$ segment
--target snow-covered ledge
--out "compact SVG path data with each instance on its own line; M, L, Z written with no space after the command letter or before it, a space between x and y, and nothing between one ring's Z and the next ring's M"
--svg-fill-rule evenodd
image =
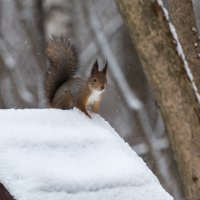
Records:
M0 182L4 184L13 196L18 200L145 200L171 200L173 199L162 187L156 178L143 161L120 137L108 123L98 115L93 115L92 119L90 119L76 109L68 111L48 109L38 110L0 110Z

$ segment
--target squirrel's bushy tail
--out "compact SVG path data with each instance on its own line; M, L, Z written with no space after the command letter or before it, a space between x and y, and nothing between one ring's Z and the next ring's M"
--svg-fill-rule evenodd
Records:
M52 36L52 39L49 40L48 45L45 52L47 57L48 58L50 62L50 66L48 70L47 71L45 79L45 90L47 102L50 105L58 88L65 82L71 79L74 75L77 69L78 65L77 55L75 50L72 44L68 38L63 36L59 37L55 36Z

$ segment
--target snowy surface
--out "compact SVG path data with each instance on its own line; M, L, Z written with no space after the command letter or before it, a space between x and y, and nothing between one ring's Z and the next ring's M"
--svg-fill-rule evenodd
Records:
M164 191L157 179L146 165L118 135L110 125L103 119L99 116L94 114L91 120L77 109L67 111L55 110L51 109L47 110L0 110L0 180L17 200L119 200L172 200L172 197Z

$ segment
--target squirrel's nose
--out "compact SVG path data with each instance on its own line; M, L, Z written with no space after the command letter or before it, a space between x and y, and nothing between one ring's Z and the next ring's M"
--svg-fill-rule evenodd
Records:
M104 86L101 86L102 91L104 88Z

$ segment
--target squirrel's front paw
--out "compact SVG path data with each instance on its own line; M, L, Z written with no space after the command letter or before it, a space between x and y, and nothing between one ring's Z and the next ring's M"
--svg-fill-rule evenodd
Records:
M88 112L84 113L90 118L92 118L90 114Z
M90 118L91 118L91 116L88 112L87 109L86 111L82 111Z

